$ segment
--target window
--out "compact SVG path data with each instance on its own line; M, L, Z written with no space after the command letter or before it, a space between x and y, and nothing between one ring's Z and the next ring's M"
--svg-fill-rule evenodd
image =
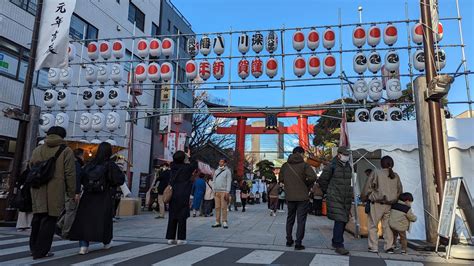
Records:
M173 34L178 34L179 31L177 27L175 25L173 28Z
M131 60L132 54L130 50L126 49L124 59L127 60ZM134 54L133 61L134 59L133 66L134 67L142 60L139 57ZM130 63L132 62L128 62L124 64L124 70L127 72L131 71L130 70Z
M37 0L10 0L10 2L16 5L22 9L28 12L33 15L36 15L37 4Z
M167 31L170 32L171 30L171 22L168 18L167 23Z
M28 63L29 50L9 40L0 37L0 75L6 76L14 79L20 81L24 81L26 74Z
M155 36L160 35L159 31L159 27L154 23L152 21L151 34L153 36Z
M133 23L135 23L137 28L144 32L145 18L145 14L132 3L130 1L129 5L128 20Z
M78 16L74 13L72 16L71 21L69 34L72 39L97 39L98 37L98 29L83 19ZM85 37L84 35L85 32Z
M149 113L146 113L146 116L144 126L147 129L151 129L152 127L152 121L153 117L149 117L153 114Z

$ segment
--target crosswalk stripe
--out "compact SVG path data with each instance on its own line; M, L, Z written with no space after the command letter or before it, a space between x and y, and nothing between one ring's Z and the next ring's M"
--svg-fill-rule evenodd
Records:
M16 247L11 248L3 249L0 250L0 256L8 255L17 253L21 252L25 252L30 250L29 244L27 245ZM59 246L71 244L75 243L68 240L64 240L62 241L57 241L53 242L52 246L54 247Z
M284 252L277 251L259 250L255 250L250 253L244 257L237 261L237 263L254 264L270 264L283 254Z
M386 260L385 261L386 265L389 266L423 266L423 263L419 262L405 261Z
M153 266L176 266L174 265L186 266L191 265L212 256L221 252L228 249L227 248L213 247L200 247L181 254L162 261L157 263L153 264Z
M165 244L152 244L124 251L104 256L94 259L82 262L72 265L75 266L90 265L101 264L101 265L105 264L109 265L116 264L135 258L168 248L172 247Z
M310 264L310 266L321 265L342 266L348 266L349 264L349 256L326 255L324 254L316 254Z
M0 241L0 246L4 245L13 244L24 242L28 242L29 241L29 237L25 238L20 238L5 240Z
M0 238L4 238L11 237L11 235L0 235Z
M72 248L58 251L54 251L54 255L53 257L45 258L36 261L31 258L33 257L26 257L18 259L7 261L1 262L0 264L11 265L29 265L46 262L50 261L73 256L78 254L79 247L75 247L77 248ZM104 244L95 243L91 244L89 248L89 252L93 252L97 250L101 250L103 245ZM119 246L130 243L128 242L115 242L114 241L113 246Z

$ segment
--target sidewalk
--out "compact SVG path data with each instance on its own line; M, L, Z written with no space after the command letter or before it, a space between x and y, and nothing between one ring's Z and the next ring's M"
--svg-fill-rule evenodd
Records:
M229 229L217 228L211 228L215 217L189 217L187 224L187 240L194 244L230 247L239 247L287 251L293 249L285 246L286 240L285 235L286 213L277 213L277 217L271 217L265 204L249 205L245 213L233 211L229 213ZM151 242L156 241L162 242L165 238L167 219L154 219L154 214L147 212L137 216L123 217L114 226L114 238L119 239L125 238ZM329 254L335 254L331 248L332 228L333 222L325 217L317 217L309 214L307 221L306 232L303 243L306 247L305 252ZM445 259L432 252L421 252L409 250L408 255L380 253L376 254L368 252L367 239L356 239L350 234L346 232L344 237L346 248L351 251L351 256L356 256L400 260L446 263ZM449 260L449 263L469 264L471 261L457 260ZM383 251L381 240L379 250Z

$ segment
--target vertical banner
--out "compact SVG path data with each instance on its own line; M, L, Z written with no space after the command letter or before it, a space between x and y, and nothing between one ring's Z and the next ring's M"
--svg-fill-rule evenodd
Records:
M186 133L179 133L177 149L178 150L184 151L185 150L186 136L187 136Z
M176 133L172 132L167 134L167 141L164 153L165 156L164 156L167 161L172 161L172 157L173 155L176 151Z
M76 4L76 0L48 0L43 2L42 17L39 30L39 36L36 61L35 66L35 70L38 70L44 67L57 67L62 68L67 67L68 63L69 30L72 15Z
M162 113L165 110L169 109L170 91L170 86L171 85L167 84L162 85L162 86L160 102L160 108ZM166 131L168 128L170 124L170 115L161 115L160 117L159 130L162 131Z

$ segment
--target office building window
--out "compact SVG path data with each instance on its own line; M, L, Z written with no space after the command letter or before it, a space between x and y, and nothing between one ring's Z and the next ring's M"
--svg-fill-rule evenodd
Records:
M168 18L167 23L167 31L170 32L171 30L171 22Z
M159 35L159 27L153 22L152 21L151 34L153 36Z
M137 7L131 2L129 4L128 20L133 23L136 23L136 27L142 31L143 32L144 32L145 18L145 14Z
M0 37L0 75L6 76L19 81L24 81L26 75L26 71L28 63L29 50L7 39Z
M71 21L69 34L72 39L97 39L98 37L98 29L83 19L78 16L74 13L72 16Z
M146 113L146 115L144 127L147 129L151 129L152 127L152 121L153 117L149 117L153 114L149 113Z
M37 4L37 0L10 0L10 2L16 5L22 9L28 12L33 15L36 15Z

